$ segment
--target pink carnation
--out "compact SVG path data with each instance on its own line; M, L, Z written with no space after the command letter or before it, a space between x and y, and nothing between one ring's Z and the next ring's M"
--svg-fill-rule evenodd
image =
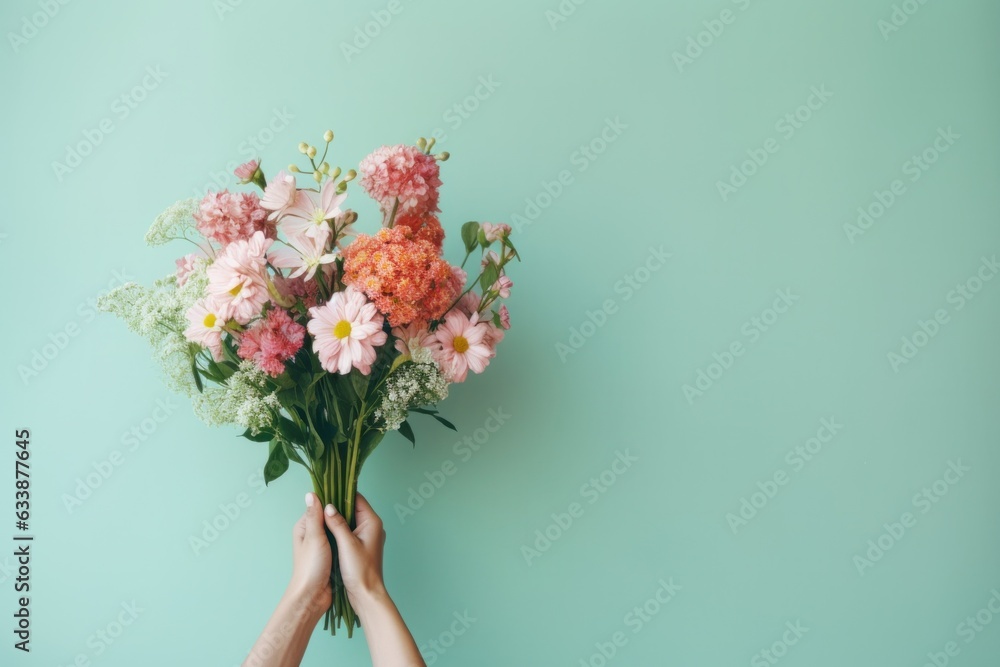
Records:
M247 184L251 182L259 166L259 160L254 159L240 165L234 170L234 174L243 184Z
M510 330L510 317L508 309L506 305L501 305L498 313L500 318L502 328L506 330Z
M235 240L248 239L256 232L260 231L270 238L276 238L274 227L267 224L267 213L260 205L259 199L255 193L233 193L224 191L207 193L194 216L197 222L197 229L204 237L214 240L224 247Z
M383 212L389 214L398 200L397 215L402 214L422 215L438 211L438 189L441 185L439 167L435 158L424 153L416 147L406 145L382 146L363 160L359 167L361 175L360 184L371 197L378 202Z
M183 286L186 282L191 273L195 270L197 264L204 261L206 257L193 253L180 258L176 260L176 276L178 286Z
M485 222L481 224L481 228L487 241L492 242L500 240L511 232L511 228L510 225L503 223L494 224Z
M463 295L456 305L456 308L467 315L470 316L479 312L479 307L481 303L481 296L474 291L470 291Z
M491 290L496 292L502 298L506 299L510 297L510 290L514 283L507 275L501 275L491 288Z
M256 365L273 377L277 377L285 371L285 361L293 358L302 346L306 328L295 322L285 310L274 308L269 311L266 318L259 321L242 334L238 355L242 358L253 360Z

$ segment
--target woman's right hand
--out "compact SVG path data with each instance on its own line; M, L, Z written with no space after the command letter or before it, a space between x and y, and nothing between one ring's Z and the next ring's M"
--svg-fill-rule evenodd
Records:
M341 575L351 604L360 614L375 600L386 595L383 577L383 553L386 535L382 521L365 498L358 492L355 503L356 528L352 531L345 519L332 504L325 506L324 515L326 524L336 541Z

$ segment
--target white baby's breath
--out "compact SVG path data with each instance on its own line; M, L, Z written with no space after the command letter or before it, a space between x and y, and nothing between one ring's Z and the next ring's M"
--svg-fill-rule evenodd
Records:
M396 430L406 418L410 409L433 404L445 399L448 394L448 382L441 373L436 363L431 360L426 363L405 363L395 370L385 381L382 399L374 414L383 431Z
M150 246L156 246L164 244L172 240L184 237L186 231L195 227L194 213L198 211L199 205L198 200L192 198L178 201L159 214L150 227L145 236L145 242Z
M205 387L204 393L195 395L194 408L196 413L206 424L214 426L235 424L247 429L256 434L273 426L277 409L281 407L276 394L268 389L267 374L250 361L243 361L238 368L223 385L213 385Z
M185 338L183 333L188 324L185 314L192 304L203 295L207 281L204 264L197 267L183 287L178 287L175 275L155 281L152 287L147 288L135 283L127 283L109 292L98 300L98 308L103 311L113 313L122 319L130 330L147 339L153 347L154 357L161 365L168 379L168 385L174 390L191 396L197 391L191 369L194 356L198 349Z

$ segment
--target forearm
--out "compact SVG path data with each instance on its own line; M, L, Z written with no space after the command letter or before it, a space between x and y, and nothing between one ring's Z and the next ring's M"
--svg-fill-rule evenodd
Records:
M373 667L426 667L412 636L397 608L384 588L366 594L359 604L358 612L371 655Z
M276 609L244 662L242 667L298 667L301 661L312 633L323 612L319 605L314 603L308 598L289 590L283 596Z

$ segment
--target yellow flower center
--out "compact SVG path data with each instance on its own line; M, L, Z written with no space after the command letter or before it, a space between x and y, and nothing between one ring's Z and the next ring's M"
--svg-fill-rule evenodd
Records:
M239 294L243 287L243 283L241 282L229 291L230 294L235 297Z
M339 339L344 339L350 335L352 330L350 322L343 320L336 324L333 330L333 335Z
M469 348L469 343L467 339L463 336L456 336L453 340L453 347L455 351L461 354L466 352Z
M321 225L325 222L326 216L325 210L320 208L316 208L313 212L312 217L312 222L317 225Z
M215 325L217 320L216 315L212 313L208 313L204 318L203 323L206 328L213 328Z

